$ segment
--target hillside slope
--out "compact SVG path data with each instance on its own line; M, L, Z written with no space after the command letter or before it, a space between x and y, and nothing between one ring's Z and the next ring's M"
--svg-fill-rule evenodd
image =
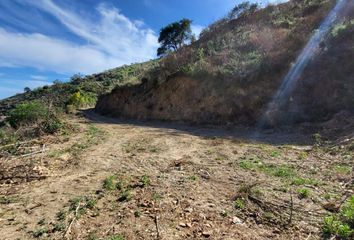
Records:
M139 84L114 88L112 93L101 96L96 106L98 112L116 117L168 120L218 124L232 123L255 124L261 117L284 77L308 40L337 1L331 0L294 1L262 9L253 14L233 20L222 19L205 30L198 41L162 59L156 67L146 72ZM335 114L342 111L353 111L354 101L354 69L351 62L354 58L353 43L354 34L353 13L354 5L353 1L348 1L346 11L338 14L339 18L317 50L284 108L277 122L286 123L297 121L323 121L329 119Z

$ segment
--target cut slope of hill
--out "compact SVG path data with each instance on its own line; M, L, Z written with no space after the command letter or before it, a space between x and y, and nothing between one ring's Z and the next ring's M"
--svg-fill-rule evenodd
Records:
M112 92L99 98L96 108L98 112L118 117L183 121L218 124L232 123L255 124L261 117L291 65L313 33L335 4L334 0L295 0L287 3L269 7L234 20L223 19L212 25L202 33L200 40L162 59L157 66L145 74L140 84L115 88ZM353 111L354 101L354 69L350 61L354 58L353 44L354 34L354 2L348 1L346 11L339 13L337 21L321 44L302 76L297 87L290 97L277 122L286 123L297 121L325 121L335 114L342 111Z

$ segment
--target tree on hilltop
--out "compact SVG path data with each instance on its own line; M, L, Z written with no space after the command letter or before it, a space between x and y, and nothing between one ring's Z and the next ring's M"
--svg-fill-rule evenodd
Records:
M158 41L159 42L161 46L157 51L157 55L159 56L163 56L167 54L172 51L176 51L180 48L187 43L192 41L193 40L193 36L191 28L191 25L192 21L188 19L183 19L179 21L172 23L161 29L160 34Z

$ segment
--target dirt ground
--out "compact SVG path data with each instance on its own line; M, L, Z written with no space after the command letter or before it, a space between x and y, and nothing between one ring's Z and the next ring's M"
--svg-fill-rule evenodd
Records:
M39 154L18 158L2 158L0 166L0 239L164 239L321 239L321 224L325 216L336 211L347 197L353 194L354 145L347 140L342 144L321 146L321 135L268 132L256 134L250 129L239 129L199 128L180 124L121 122L88 112L86 118L80 117L73 119L80 130L74 134L44 139L38 144Z

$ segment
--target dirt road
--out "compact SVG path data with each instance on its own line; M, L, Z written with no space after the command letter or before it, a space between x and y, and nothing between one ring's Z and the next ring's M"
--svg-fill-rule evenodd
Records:
M120 122L88 112L86 120L82 118L76 121L84 128L93 125L104 132L88 141L84 132L68 137L66 142L49 145L47 155L38 163L39 156L24 160L35 162L47 177L41 180L17 183L2 183L0 194L0 239L123 239L194 239L307 239L318 239L320 235L320 225L323 217L328 213L322 206L327 203L339 201L350 193L353 188L351 183L353 162L352 153L340 149L333 154L318 148L307 147L304 143L309 142L308 136L264 134L256 141L246 140L251 131L242 129L233 130L189 127L184 125L157 123ZM62 150L84 141L90 142L78 152ZM104 187L104 180L110 176L115 188ZM75 197L77 201L77 209L72 209ZM307 189L304 197L298 193ZM60 212L65 212L66 217L61 217Z

